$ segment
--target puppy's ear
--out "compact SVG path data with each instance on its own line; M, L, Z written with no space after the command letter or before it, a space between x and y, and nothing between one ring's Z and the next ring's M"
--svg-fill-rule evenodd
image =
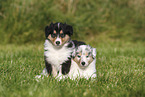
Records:
M88 50L91 52L92 52L93 48L89 45L87 45Z
M96 58L96 48L92 48L92 52L93 58Z
M66 26L66 32L69 36L73 35L73 27L69 25L65 24Z
M50 26L46 26L45 29L45 37L47 38L49 34L53 31L53 23L51 23Z

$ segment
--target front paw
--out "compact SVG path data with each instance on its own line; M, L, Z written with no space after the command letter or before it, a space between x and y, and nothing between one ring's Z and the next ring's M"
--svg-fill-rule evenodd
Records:
M58 81L63 80L67 78L66 76L60 75L62 76L57 76L56 78Z

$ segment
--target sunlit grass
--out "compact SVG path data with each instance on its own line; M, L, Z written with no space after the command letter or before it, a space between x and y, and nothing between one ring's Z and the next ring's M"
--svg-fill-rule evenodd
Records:
M63 81L58 81L50 77L46 78L45 78L39 82L35 82L34 76L41 73L43 68L45 67L44 63L43 54L43 45L20 45L22 46L14 45L4 45L6 46L1 45L0 48L0 97L19 97L17 96L26 97L46 97L46 96L50 97L54 97L58 96L62 97L75 96L79 97L86 96L99 96L97 97L104 96L116 97L129 96L137 96L141 97L145 94L144 89L144 79L145 51L145 47L143 46L138 47L138 46L115 47L115 45L111 47L106 45L105 47L94 45L93 46L97 48L97 60L96 64L97 74L97 79L93 81L89 80L82 79L74 81L67 79Z

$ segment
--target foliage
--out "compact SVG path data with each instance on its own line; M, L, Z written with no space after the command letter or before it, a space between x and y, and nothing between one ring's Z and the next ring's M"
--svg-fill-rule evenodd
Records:
M0 43L33 43L37 42L44 41L44 30L45 26L50 24L50 22L65 22L73 26L74 30L74 33L73 38L83 40L89 40L90 36L96 39L100 38L103 39L120 40L131 41L144 41L145 37L145 10L144 12L145 6L145 0L89 0L35 0L0 0Z
M40 74L45 66L44 64L43 53L43 46L41 45L23 45L19 46L15 45L6 45L4 46L0 46L0 97L56 97L69 97L67 96L74 97L81 97L85 96L90 97L97 97L95 96L102 97L123 97L121 96L130 97L143 97L145 94L144 69L145 63L145 47L143 46L134 45L117 47L113 46L107 46L103 47L104 45L94 45L92 46L97 47L97 60L96 64L97 74L97 79L95 80L88 80L82 79L74 81L67 79L63 81L58 81L51 77L45 78L39 82L36 82L35 78L35 75Z

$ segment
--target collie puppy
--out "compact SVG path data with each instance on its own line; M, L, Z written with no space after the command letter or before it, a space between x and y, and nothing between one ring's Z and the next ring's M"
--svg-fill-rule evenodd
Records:
M62 74L64 75L68 73L70 69L71 61L71 55L75 46L73 42L72 40L71 42L71 37L73 34L73 30L72 26L68 25L69 24L57 23L52 23L48 26L46 26L45 31L45 35L46 39L44 45L44 53L45 67L46 67L43 71L47 72L48 74L54 76L52 77L56 77L60 69L61 66L62 69Z
M96 49L91 47L92 46L86 45L81 45L77 47L75 47L77 48L73 51L71 61L71 65L69 73L67 75L63 75L61 72L61 69L60 72L57 78L60 80L61 79L69 77L70 79L83 78L89 79L90 78L95 78L97 77L96 72Z

